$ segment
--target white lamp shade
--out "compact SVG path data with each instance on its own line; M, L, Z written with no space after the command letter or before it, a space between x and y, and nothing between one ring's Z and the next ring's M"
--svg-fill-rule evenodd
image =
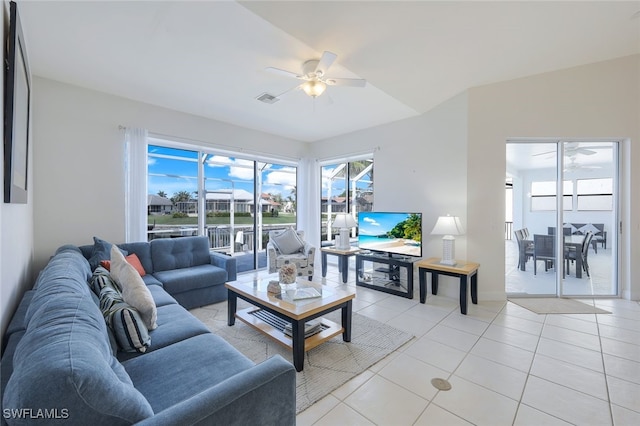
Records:
M433 235L462 235L464 232L460 219L456 216L440 216L437 221L431 233Z
M341 213L336 215L332 225L335 228L344 229L344 228L348 229L356 226L356 222L351 214Z

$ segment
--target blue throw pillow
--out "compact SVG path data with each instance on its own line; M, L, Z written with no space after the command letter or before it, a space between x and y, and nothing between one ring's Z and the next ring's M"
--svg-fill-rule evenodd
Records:
M89 263L93 272L100 264L100 261L105 260L110 260L111 257L110 252L112 245L112 243L105 241L94 236L94 245L91 257L89 259ZM125 250L120 249L120 250L125 257L129 253Z

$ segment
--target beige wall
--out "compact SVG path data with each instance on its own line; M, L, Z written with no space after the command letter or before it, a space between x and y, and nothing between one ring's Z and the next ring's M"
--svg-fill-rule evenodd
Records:
M622 210L623 233L621 237L621 283L624 296L636 300L640 298L640 281L629 279L640 274L638 255L640 248L640 202L637 190L640 179L640 55L474 88L469 91L468 210L469 214L468 229L470 236L468 246L469 257L481 263L481 283L483 290L497 294L504 290L504 235L502 219L504 215L505 145L506 139L520 137L583 138L616 138L627 141L623 151L623 180L632 184L622 186L623 203ZM630 190L635 186L635 193Z

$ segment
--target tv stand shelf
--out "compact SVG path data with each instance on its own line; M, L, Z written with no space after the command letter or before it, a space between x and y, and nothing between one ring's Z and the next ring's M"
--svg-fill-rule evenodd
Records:
M387 254L363 253L356 254L356 285L369 288L412 299L413 297L413 266L418 258L400 256L392 257Z

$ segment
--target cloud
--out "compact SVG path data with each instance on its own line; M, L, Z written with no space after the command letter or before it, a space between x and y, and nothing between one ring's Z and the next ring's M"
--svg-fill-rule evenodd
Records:
M364 222L368 222L369 225L374 226L380 226L380 224L373 219L368 217L365 217L363 220Z

